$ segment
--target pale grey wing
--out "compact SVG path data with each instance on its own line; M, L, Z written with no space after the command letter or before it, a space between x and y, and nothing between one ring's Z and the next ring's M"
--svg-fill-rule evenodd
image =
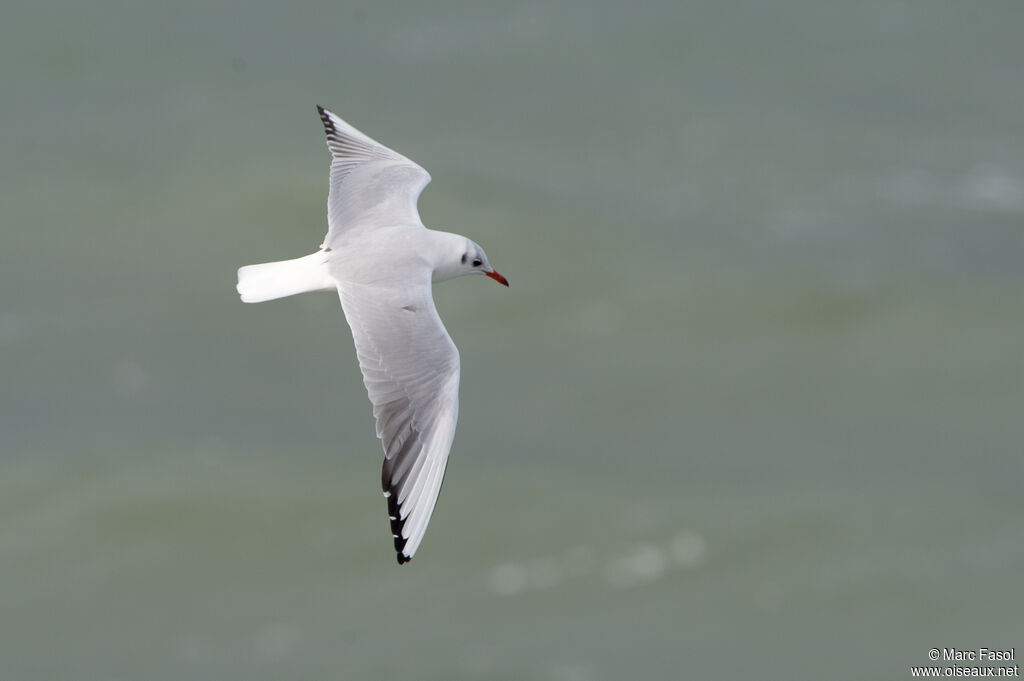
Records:
M352 331L361 369L385 455L382 471L382 487L387 500L395 549L399 564L409 561L421 543L440 491L457 422L460 364L458 351L443 325L432 300L429 275L425 273L420 285L401 287L380 287L342 282L338 287L344 313Z
M323 122L327 138L327 145L332 155L328 204L328 218L329 230L323 245L330 248L340 234L353 228L415 224L422 224L417 209L418 197L431 178L424 169L407 158L378 143L319 105L317 109Z

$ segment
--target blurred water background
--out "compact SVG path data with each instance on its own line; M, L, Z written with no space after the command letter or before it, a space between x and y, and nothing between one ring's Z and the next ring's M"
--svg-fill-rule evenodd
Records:
M597 681L624 679L899 679L933 647L1024 647L1024 462L1024 6L1019 2L483 2L125 2L8 4L0 24L0 372L0 677L11 679L481 679ZM435 178L419 204L426 224L475 238L513 287L469 277L439 286L435 299L463 355L462 415L446 485L422 550L408 567L395 565L379 483L380 450L337 297L321 293L248 307L233 292L237 266L308 254L324 235L328 158L314 106L318 102L425 166Z

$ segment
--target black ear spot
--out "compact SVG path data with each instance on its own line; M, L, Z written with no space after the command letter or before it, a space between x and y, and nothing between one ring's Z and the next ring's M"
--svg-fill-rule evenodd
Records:
M461 257L461 263L464 264L466 263L467 259L467 254L464 253Z

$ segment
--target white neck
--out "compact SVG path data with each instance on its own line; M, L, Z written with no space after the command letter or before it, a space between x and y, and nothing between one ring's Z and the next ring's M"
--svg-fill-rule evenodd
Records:
M441 231L427 230L430 236L429 241L430 245L427 257L433 267L432 282L445 281L463 275L467 273L461 258L467 247L467 239L459 235Z

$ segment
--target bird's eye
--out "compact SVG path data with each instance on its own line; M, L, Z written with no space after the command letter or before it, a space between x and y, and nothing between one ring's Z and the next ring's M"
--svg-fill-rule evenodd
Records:
M482 261L479 259L474 259L472 263L473 267L479 267L482 265Z

